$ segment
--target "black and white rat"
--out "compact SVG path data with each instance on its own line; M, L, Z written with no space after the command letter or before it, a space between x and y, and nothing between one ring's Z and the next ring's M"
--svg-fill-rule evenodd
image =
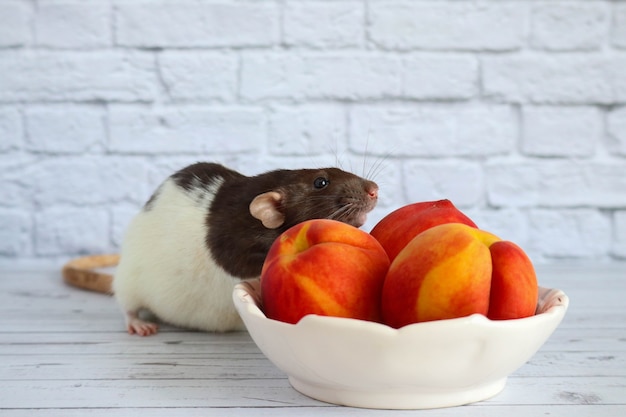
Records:
M374 182L336 168L285 170L277 170L250 177L215 163L195 163L173 174L156 191L132 221L123 240L119 262L112 283L112 290L126 316L127 331L132 334L149 335L157 332L157 324L138 317L141 310L147 310L161 320L177 326L207 331L226 331L243 329L243 324L232 302L232 293L235 283L259 277L266 254L274 240L288 228L306 220L318 218L334 219L359 227L363 225L367 215L377 204L378 186ZM66 281L72 283L70 268Z

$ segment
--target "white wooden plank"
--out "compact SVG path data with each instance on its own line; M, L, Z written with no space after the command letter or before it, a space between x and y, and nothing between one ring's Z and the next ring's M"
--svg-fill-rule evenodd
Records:
M87 302L83 305L66 300L59 300L37 307L29 307L11 304L0 307L0 331L7 332L37 332L108 331L115 331L124 330L124 318L114 300L106 299L107 303L103 305ZM608 305L595 307L572 304L559 328L573 328L580 329L601 327L606 328L617 328L626 330L626 307L619 305Z
M162 379L250 379L285 378L284 374L269 363L261 353L231 354L222 352L197 355L166 354L114 355L25 355L17 354L0 356L4 366L0 369L0 380L59 380ZM626 352L596 353L584 352L552 353L539 352L526 364L514 373L513 377L539 377L547 375L551 377L594 377L603 376L626 377Z
M578 378L541 376L543 377L510 378L504 391L486 402L493 404L508 405L537 405L541 404L552 405L560 404L564 405L573 404L583 405L600 404L626 405L626 378L620 377L590 377Z
M211 354L194 357L175 355L92 356L62 355L30 356L2 355L3 366L0 370L0 380L80 380L84 379L95 380L126 379L136 380L141 379L271 379L283 378L286 376L276 368L270 365L265 357L261 353L257 355L223 354Z
M599 352L539 352L532 357L525 365L515 372L514 376L519 377L525 377L529 376L538 377L544 376L557 377L567 377L578 378L602 376L626 377L626 352L610 352L603 351Z
M217 352L250 351L258 352L247 332L236 332L220 334L214 333L171 331L164 331L154 336L143 338L129 335L119 330L114 332L87 331L81 332L53 332L43 334L39 332L0 332L0 354L14 353L16 349L25 354L111 354L117 353L122 349L127 354L159 354L176 352L182 354L202 354L210 351ZM540 350L545 351L561 352L570 351L626 351L626 331L619 328L603 328L599 327L580 329L559 327Z
M122 416L143 417L238 417L254 415L261 417L306 417L310 416L319 417L411 417L419 416L436 417L517 417L542 416L563 417L622 417L626 415L626 405L568 405L552 406L548 405L534 406L509 406L487 405L479 403L466 406L421 411L407 410L374 410L345 407L335 407L324 405L312 407L272 407L258 408L236 407L210 408L206 407L156 408L92 408L70 409L43 409L2 410L2 417L31 417L35 415L39 417L112 417Z
M75 353L65 350L73 345L78 345L87 349L86 353L117 353L119 349L124 349L125 353L127 348L131 347L140 352L163 353L175 351L183 353L201 353L209 351L216 352L231 352L233 348L239 350L244 348L248 351L259 351L251 344L252 340L247 332L212 333L196 332L165 331L149 337L141 337L129 334L124 331L108 332L75 332L70 333L56 332L49 333L33 332L26 333L0 332L0 354L12 352L17 347L21 352L32 354L55 353Z
M605 350L612 351L621 351L626 350L626 332L621 327L609 328L605 328L599 326L591 328L560 327L553 333L541 349L543 350L560 352L567 351L601 351Z
M233 380L229 379L181 380L83 380L75 382L62 380L42 381L0 381L0 402L3 408L57 408L156 407L250 407L301 406L314 405L318 402L299 394L290 387L286 379ZM511 378L503 392L485 403L500 405L563 405L582 404L626 405L626 379L619 377L588 377L583 379L554 377Z
M137 407L230 407L234 406L251 407L292 406L313 405L317 402L294 391L285 378L279 379L267 379L237 380L227 379L181 380L177 379L143 380L90 380L70 381L62 380L40 381L0 381L0 402L3 408L44 408Z

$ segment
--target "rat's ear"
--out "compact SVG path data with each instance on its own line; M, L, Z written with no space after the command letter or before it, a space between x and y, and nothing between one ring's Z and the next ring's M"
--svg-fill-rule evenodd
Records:
M261 221L266 228L273 229L277 228L283 225L285 218L284 214L278 210L278 207L281 202L283 197L281 193L274 191L270 191L256 196L250 204L249 209L251 215L255 218Z

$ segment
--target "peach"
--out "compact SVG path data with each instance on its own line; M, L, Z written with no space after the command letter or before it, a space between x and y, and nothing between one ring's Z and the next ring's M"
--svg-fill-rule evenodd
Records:
M446 200L419 202L404 206L390 213L377 223L370 233L380 242L387 252L391 261L393 261L400 251L416 236L423 231L438 225L448 223L462 223L473 227L477 227L472 220L455 207L452 202L446 199Z
M535 271L531 261L522 249L511 241L498 241L489 246L492 262L492 276L490 292L490 299L488 317L495 320L500 319L511 319L532 316L535 312L538 294L538 285Z
M538 291L536 276L530 260L518 246L510 242L504 241L490 233L461 223L447 223L430 228L413 238L391 263L383 288L382 297L382 307L383 321L392 327L398 328L412 323L461 317L473 314L481 314L493 319L512 319L533 315L536 307Z
M279 236L270 248L261 273L261 289L262 307L267 317L289 323L296 323L307 314L355 318L372 321L381 321L380 296L385 276L389 266L388 256L378 241L369 234L353 226L334 220L317 219L303 222L289 229Z

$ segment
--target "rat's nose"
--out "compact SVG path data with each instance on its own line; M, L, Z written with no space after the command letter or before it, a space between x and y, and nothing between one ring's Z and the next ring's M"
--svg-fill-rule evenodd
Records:
M374 200L377 199L378 195L378 187L375 183L371 182L372 183L369 183L366 189L367 195L368 193L369 198Z

